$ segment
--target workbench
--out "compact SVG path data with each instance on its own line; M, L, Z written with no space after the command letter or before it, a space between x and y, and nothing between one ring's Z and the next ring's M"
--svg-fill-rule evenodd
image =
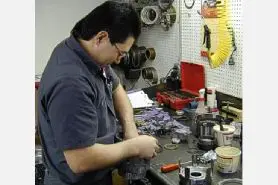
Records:
M154 159L151 160L151 167L147 174L148 179L154 184L177 185L179 184L179 170L174 171L166 173L161 173L160 168L163 164L178 163L179 158L183 162L192 161L192 153L197 151L201 152L197 147L197 138L192 135L191 134L188 138L187 142L179 144L178 149L174 150L167 150L163 149L163 151L157 155ZM216 161L214 164L213 174L212 185L217 185L218 182L224 179L233 178L237 178L242 179L242 165L240 161L240 163L237 172L230 174L223 174L219 173L216 169ZM156 137L162 146L168 143L171 143L171 139L169 135L164 136ZM189 127L192 121L191 119L186 121L181 121L181 123ZM234 140L232 146L235 147L240 148L239 140ZM192 166L192 163L187 163L186 166ZM169 110L170 109L164 109Z

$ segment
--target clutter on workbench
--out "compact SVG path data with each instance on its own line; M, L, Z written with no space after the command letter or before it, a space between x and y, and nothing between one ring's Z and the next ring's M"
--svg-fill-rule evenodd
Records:
M204 66L202 65L181 61L180 64L181 84L181 88L180 90L170 91L167 90L162 92L157 92L156 95L157 101L175 110L181 110L184 108L197 97L199 97L199 90L204 88L205 87L205 83Z
M207 87L206 89L207 105L207 106L211 108L215 108L216 92L216 88L214 87Z
M168 143L164 145L164 149L169 150L174 150L178 149L179 145L174 143Z
M140 181L148 182L148 179L146 179L146 174L147 172L150 168L150 160L144 159L137 157L131 157L133 158L129 158L122 161L117 165L117 174L121 176L125 182L126 181L128 182L124 184L133 185L142 184L142 182ZM118 132L116 135L115 142L119 142L123 140L123 134L122 132Z
M191 132L190 127L184 125L180 123L171 117L168 112L166 112L161 109L154 107L150 108L147 108L143 110L139 113L134 115L135 117L135 123L137 124L138 130L140 134L149 134L158 136L163 135L171 135L172 138L176 138L182 140L186 139L189 134L191 134Z
M197 162L197 155L192 155L192 166L185 166L181 165L179 169L179 173L180 185L194 185L198 184L207 185L211 185L212 181L212 170L214 170L210 167L204 166L199 165ZM214 162L212 161L211 161L212 163ZM212 164L211 166L213 166Z
M242 179L236 178L232 178L230 179L224 179L220 181L219 181L217 185L232 185L230 184L235 185L242 185Z
M221 126L222 124L218 125L215 125L213 128L215 135L215 137L217 141L218 146L223 146L232 145L233 135L235 131L235 127L230 125L223 125L223 129Z
M201 114L196 117L196 124L192 123L193 126L197 126L195 127L197 128L191 127L192 132L196 133L195 135L198 139L198 148L208 151L216 148L216 140L213 132L213 128L215 125L219 125L223 120L224 118L221 116L217 116L215 117L211 114ZM195 130L196 128L196 132Z
M242 122L242 110L237 108L232 105L235 105L231 102L227 101L222 101L221 114L227 118L232 118L233 120L238 122Z
M215 151L217 155L217 170L222 173L234 173L238 170L238 166L240 161L241 153L240 149L236 148L237 147L226 146L222 146L217 148L216 147Z
M211 161L212 160L214 160L214 162L217 158L216 152L213 150L211 150L209 151L204 154L203 155L201 158L201 162L203 163L207 163Z
M137 158L130 158L123 161L119 164L118 169L119 175L123 176L126 180L138 180L144 178L146 175L147 170L150 168L150 160L143 159Z
M142 91L136 91L128 92L127 95L131 103L133 109L134 108L140 108L149 107L153 106L154 102L153 101L149 99L148 95L141 90Z
M181 84L180 77L180 68L178 63L177 63L173 65L175 66L174 67L170 69L165 78L166 78L166 89L169 90L175 91L176 90L180 89L181 85L180 82Z
M237 122L233 121L230 125L235 127L235 131L233 135L233 137L240 137L242 128L242 123L241 122Z

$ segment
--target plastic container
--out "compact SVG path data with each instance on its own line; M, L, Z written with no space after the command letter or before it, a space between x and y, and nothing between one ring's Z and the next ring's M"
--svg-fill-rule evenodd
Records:
M213 127L214 135L217 141L218 146L228 146L232 144L233 136L235 131L235 127L230 125L223 125L224 131L222 131L221 132L220 127L221 126L217 125Z
M223 146L216 148L215 151L217 155L216 166L217 170L222 173L234 173L237 171L240 159L241 151L241 150L235 147L227 146Z
M216 88L214 87L208 87L207 90L207 106L211 108L215 108L216 93Z

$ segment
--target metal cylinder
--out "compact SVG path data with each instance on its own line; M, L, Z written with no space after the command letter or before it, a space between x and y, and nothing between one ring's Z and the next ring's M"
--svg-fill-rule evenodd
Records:
M156 56L156 53L154 48L150 48L146 49L146 58L149 60L154 60Z
M145 6L141 11L141 18L142 22L148 25L151 25L157 23L161 13L160 8L157 6Z

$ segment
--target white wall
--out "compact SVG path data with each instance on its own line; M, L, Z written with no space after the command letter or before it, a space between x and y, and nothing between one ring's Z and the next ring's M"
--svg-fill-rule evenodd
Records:
M87 14L93 9L97 6L106 1L104 0L43 0L36 0L35 3L35 66L35 74L41 74L45 67L53 49L57 44L65 38L69 36L71 30L77 21L79 20Z

